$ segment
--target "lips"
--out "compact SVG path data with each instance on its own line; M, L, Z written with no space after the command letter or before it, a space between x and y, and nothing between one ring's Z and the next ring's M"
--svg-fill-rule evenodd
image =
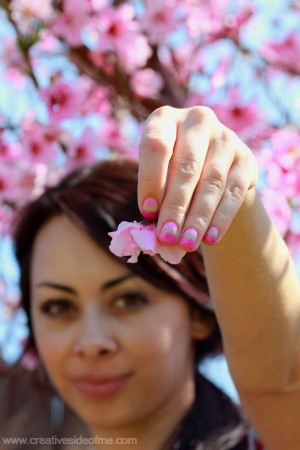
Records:
M76 388L83 394L89 397L95 398L107 397L115 395L123 389L131 375L132 374L116 375L103 375L99 376L92 374L87 374L76 378L72 380Z

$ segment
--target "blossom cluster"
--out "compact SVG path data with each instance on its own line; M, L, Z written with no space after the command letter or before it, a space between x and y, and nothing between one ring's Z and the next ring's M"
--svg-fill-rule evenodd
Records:
M136 158L139 139L144 121L153 110L167 104L176 107L203 105L211 107L223 123L237 133L256 154L261 168L260 187L266 208L295 256L299 253L300 241L299 212L300 204L300 62L299 4L294 1L282 1L281 6L269 8L258 0L205 0L42 0L1 0L0 7L1 64L0 69L0 234L9 235L11 218L22 205L42 192L45 185L54 184L63 174L74 168L106 157L113 150ZM139 232L136 224L131 231L132 235Z

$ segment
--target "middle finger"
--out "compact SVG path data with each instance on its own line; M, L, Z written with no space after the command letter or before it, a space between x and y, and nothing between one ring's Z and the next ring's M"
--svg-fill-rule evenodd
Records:
M199 121L199 114L189 114L179 127L172 157L169 166L166 183L165 195L161 207L157 227L159 240L171 244L176 243L194 192L199 180L206 156L210 138L209 128L206 120Z

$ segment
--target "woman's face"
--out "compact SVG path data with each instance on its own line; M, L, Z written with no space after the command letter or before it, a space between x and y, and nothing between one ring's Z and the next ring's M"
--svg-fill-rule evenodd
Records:
M188 305L180 296L161 290L135 275L124 265L115 261L92 241L90 237L72 223L67 217L62 215L51 220L39 231L34 244L31 271L31 312L34 334L40 356L54 385L66 401L82 418L91 427L125 426L144 419L160 409L166 409L173 403L183 401L188 389L190 390L193 377L193 347L194 329ZM210 331L209 326L204 323L197 327L197 338L206 338Z

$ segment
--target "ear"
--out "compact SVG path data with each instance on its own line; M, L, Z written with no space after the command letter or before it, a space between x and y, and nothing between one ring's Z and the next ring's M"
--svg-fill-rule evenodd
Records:
M193 309L191 319L191 332L193 339L198 340L204 340L208 338L212 333L216 327L216 323L214 318L210 316L207 315L203 316L200 311Z

